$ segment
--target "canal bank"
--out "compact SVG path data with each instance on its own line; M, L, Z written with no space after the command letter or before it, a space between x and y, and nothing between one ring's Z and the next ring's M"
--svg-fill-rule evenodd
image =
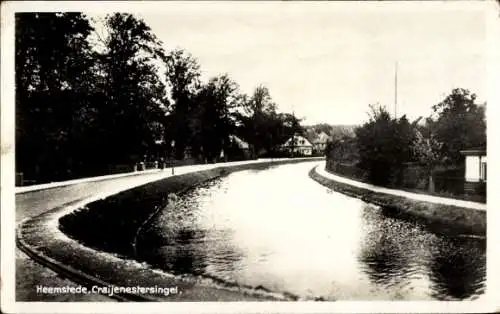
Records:
M32 258L57 272L62 273L75 282L87 285L102 285L111 283L117 286L135 286L142 284L178 287L180 294L165 296L138 296L143 300L191 300L195 301L212 300L290 300L288 296L279 295L236 287L232 288L222 287L215 289L213 284L160 272L134 260L129 251L136 229L165 202L168 193L178 193L211 179L236 171L248 169L256 169L282 164L321 160L315 158L263 161L255 161L248 163L230 163L219 165L206 165L207 171L200 167L192 172L187 171L177 176L172 176L132 189L112 195L98 195L54 208L37 216L23 220L17 229L17 245ZM101 238L101 243L109 249L119 240L124 244L113 247L118 251L108 252L100 249L98 243L92 243L89 247L85 241L93 237L88 237L84 240L75 237L71 238L60 230L60 218L67 216L79 218L73 221L75 227L77 221L85 221L90 215L93 219L86 224L80 226L80 232L85 229L96 238ZM124 298L138 300L136 295L124 295ZM132 205L127 203L132 199L140 200ZM111 227L105 223L115 221ZM69 230L67 224L65 231Z
M381 207L390 215L417 222L425 225L438 232L443 232L449 234L461 234L482 236L486 236L486 204L432 196L423 194L418 194L375 186L357 181L327 172L324 168L324 164L313 168L308 174L312 179L325 186L343 194L350 196Z
M485 265L485 242L483 238L434 233L422 225L387 215L382 208L328 189L310 178L307 174L317 163L300 163L293 165L285 165L262 170L238 171L205 183L178 197L173 206L167 206L143 228L137 243L137 259L172 274L183 274L215 280L225 285L242 286L294 296L299 300L345 301L404 300L474 300L484 292Z

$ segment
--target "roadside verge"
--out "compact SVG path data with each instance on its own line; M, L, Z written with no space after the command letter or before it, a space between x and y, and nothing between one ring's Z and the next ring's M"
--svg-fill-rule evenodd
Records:
M482 236L486 236L486 204L477 203L436 197L379 187L367 184L331 174L320 168L323 165L314 167L308 174L314 180L323 185L336 191L347 195L381 207L390 215L421 223L439 232L477 235Z

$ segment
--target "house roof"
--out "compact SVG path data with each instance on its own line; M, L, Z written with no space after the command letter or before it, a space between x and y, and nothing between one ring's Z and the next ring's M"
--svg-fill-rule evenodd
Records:
M293 146L298 147L303 146L312 146L312 145L308 139L303 136L297 135L295 135L287 140L283 146L287 147L288 146L292 146L291 144L292 144L291 142L294 137L295 141L295 142ZM304 144L299 144L302 139L304 142Z
M468 156L474 155L479 156L486 156L486 150L484 149L472 149L468 150L463 150L459 152L462 154Z
M238 137L234 135L230 135L229 137L231 141L232 141L241 149L249 149L249 144L244 141Z

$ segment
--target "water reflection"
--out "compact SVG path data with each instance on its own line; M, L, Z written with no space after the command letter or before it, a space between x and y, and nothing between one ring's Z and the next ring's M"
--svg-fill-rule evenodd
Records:
M484 285L483 283L486 278L485 257L486 241L477 239L455 237L441 243L438 247L438 252L432 256L430 267L431 276L433 287L433 296L438 299L444 300L463 299L474 299L478 293L484 291Z
M427 282L422 292L425 298L444 300L459 300L476 297L484 291L484 283L486 275L485 239L431 234L418 224L400 220L385 215L384 211L373 206L367 205L364 210L364 219L366 225L363 248L360 259L367 266L366 271L374 283L388 286L393 285L399 286L403 285L414 291L410 292L401 287L401 293L405 293L409 297L418 288L423 288L411 281Z
M140 256L151 264L175 273L201 275L231 284L261 288L267 290L292 293L304 299L347 300L416 300L472 298L483 292L485 276L485 243L477 239L457 239L431 233L419 225L388 216L383 209L329 190L313 181L307 175L312 163L273 167L265 171L258 170L237 172L211 182L184 195L175 207L165 209L142 234L140 240Z
M393 297L397 299L429 299L428 290L427 261L432 255L437 237L427 232L418 225L386 216L382 209L366 204L363 209L363 215L365 226L362 249L358 259L363 263L365 272L375 284L398 292Z
M202 246L196 245L196 239L203 235L201 231L187 230L183 229L177 231L177 233L170 232L166 233L170 238L157 237L156 239L148 233L148 234L142 237L140 244L140 249L139 253L143 260L147 261L154 266L159 268L166 269L176 274L202 274L207 266L206 259L206 253Z
M139 254L140 258L159 268L165 269L175 274L193 274L197 275L211 273L216 273L220 274L212 278L227 278L222 272L232 272L236 271L237 262L243 254L237 252L237 247L229 245L226 241L231 237L232 230L227 228L219 228L214 225L208 228L200 223L204 219L200 209L203 204L209 202L207 190L216 190L224 193L224 188L221 184L222 180L218 179L207 183L198 189L189 192L176 202L167 206L156 219L155 223L141 233L138 242Z

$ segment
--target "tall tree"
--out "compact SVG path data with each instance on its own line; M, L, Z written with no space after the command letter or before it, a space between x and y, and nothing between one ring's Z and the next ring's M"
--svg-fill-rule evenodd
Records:
M255 151L254 153L258 155L261 149L269 150L268 144L270 132L270 127L272 123L271 118L276 115L276 105L272 100L270 93L267 87L260 85L255 88L255 89L251 97L247 99L246 103L244 105L244 114L241 118L245 127L246 131L245 130L247 140L251 143Z
M238 85L226 74L210 79L208 83L202 86L196 98L198 109L191 122L194 135L194 142L196 147L199 147L206 160L212 161L219 157L221 152L229 143L229 136L235 132L235 124L232 111L238 103Z
M158 67L157 62L165 56L160 42L144 22L130 14L116 13L105 17L105 26L107 30L107 36L104 40L105 48L99 55L102 72L102 83L100 91L103 96L104 103L99 107L101 152L108 162L130 162L153 150L155 137L151 121L160 121L163 117L164 112L161 108L165 107L168 103L166 97L165 86L158 74Z
M15 17L15 31L16 131L16 163L17 171L23 171L28 177L41 181L65 179L69 175L68 171L82 161L75 147L81 137L81 132L87 123L85 119L91 102L89 91L93 89L95 80L93 68L94 62L87 38L93 30L85 16L79 13L17 13Z
M166 75L171 92L172 106L168 120L167 130L176 144L176 157L180 159L184 157L185 150L188 146L192 146L193 132L191 127L193 124L192 120L196 110L195 98L200 88L200 67L197 60L190 54L182 50L176 49L166 55L164 61L166 68Z
M460 150L475 148L486 148L486 132L485 105L481 105L476 102L477 96L465 89L460 88L456 88L441 102L433 107L435 117L428 120L428 124L429 132L435 133L437 139L443 143L442 149L442 153L447 155L452 163L456 163L460 162L461 158Z

